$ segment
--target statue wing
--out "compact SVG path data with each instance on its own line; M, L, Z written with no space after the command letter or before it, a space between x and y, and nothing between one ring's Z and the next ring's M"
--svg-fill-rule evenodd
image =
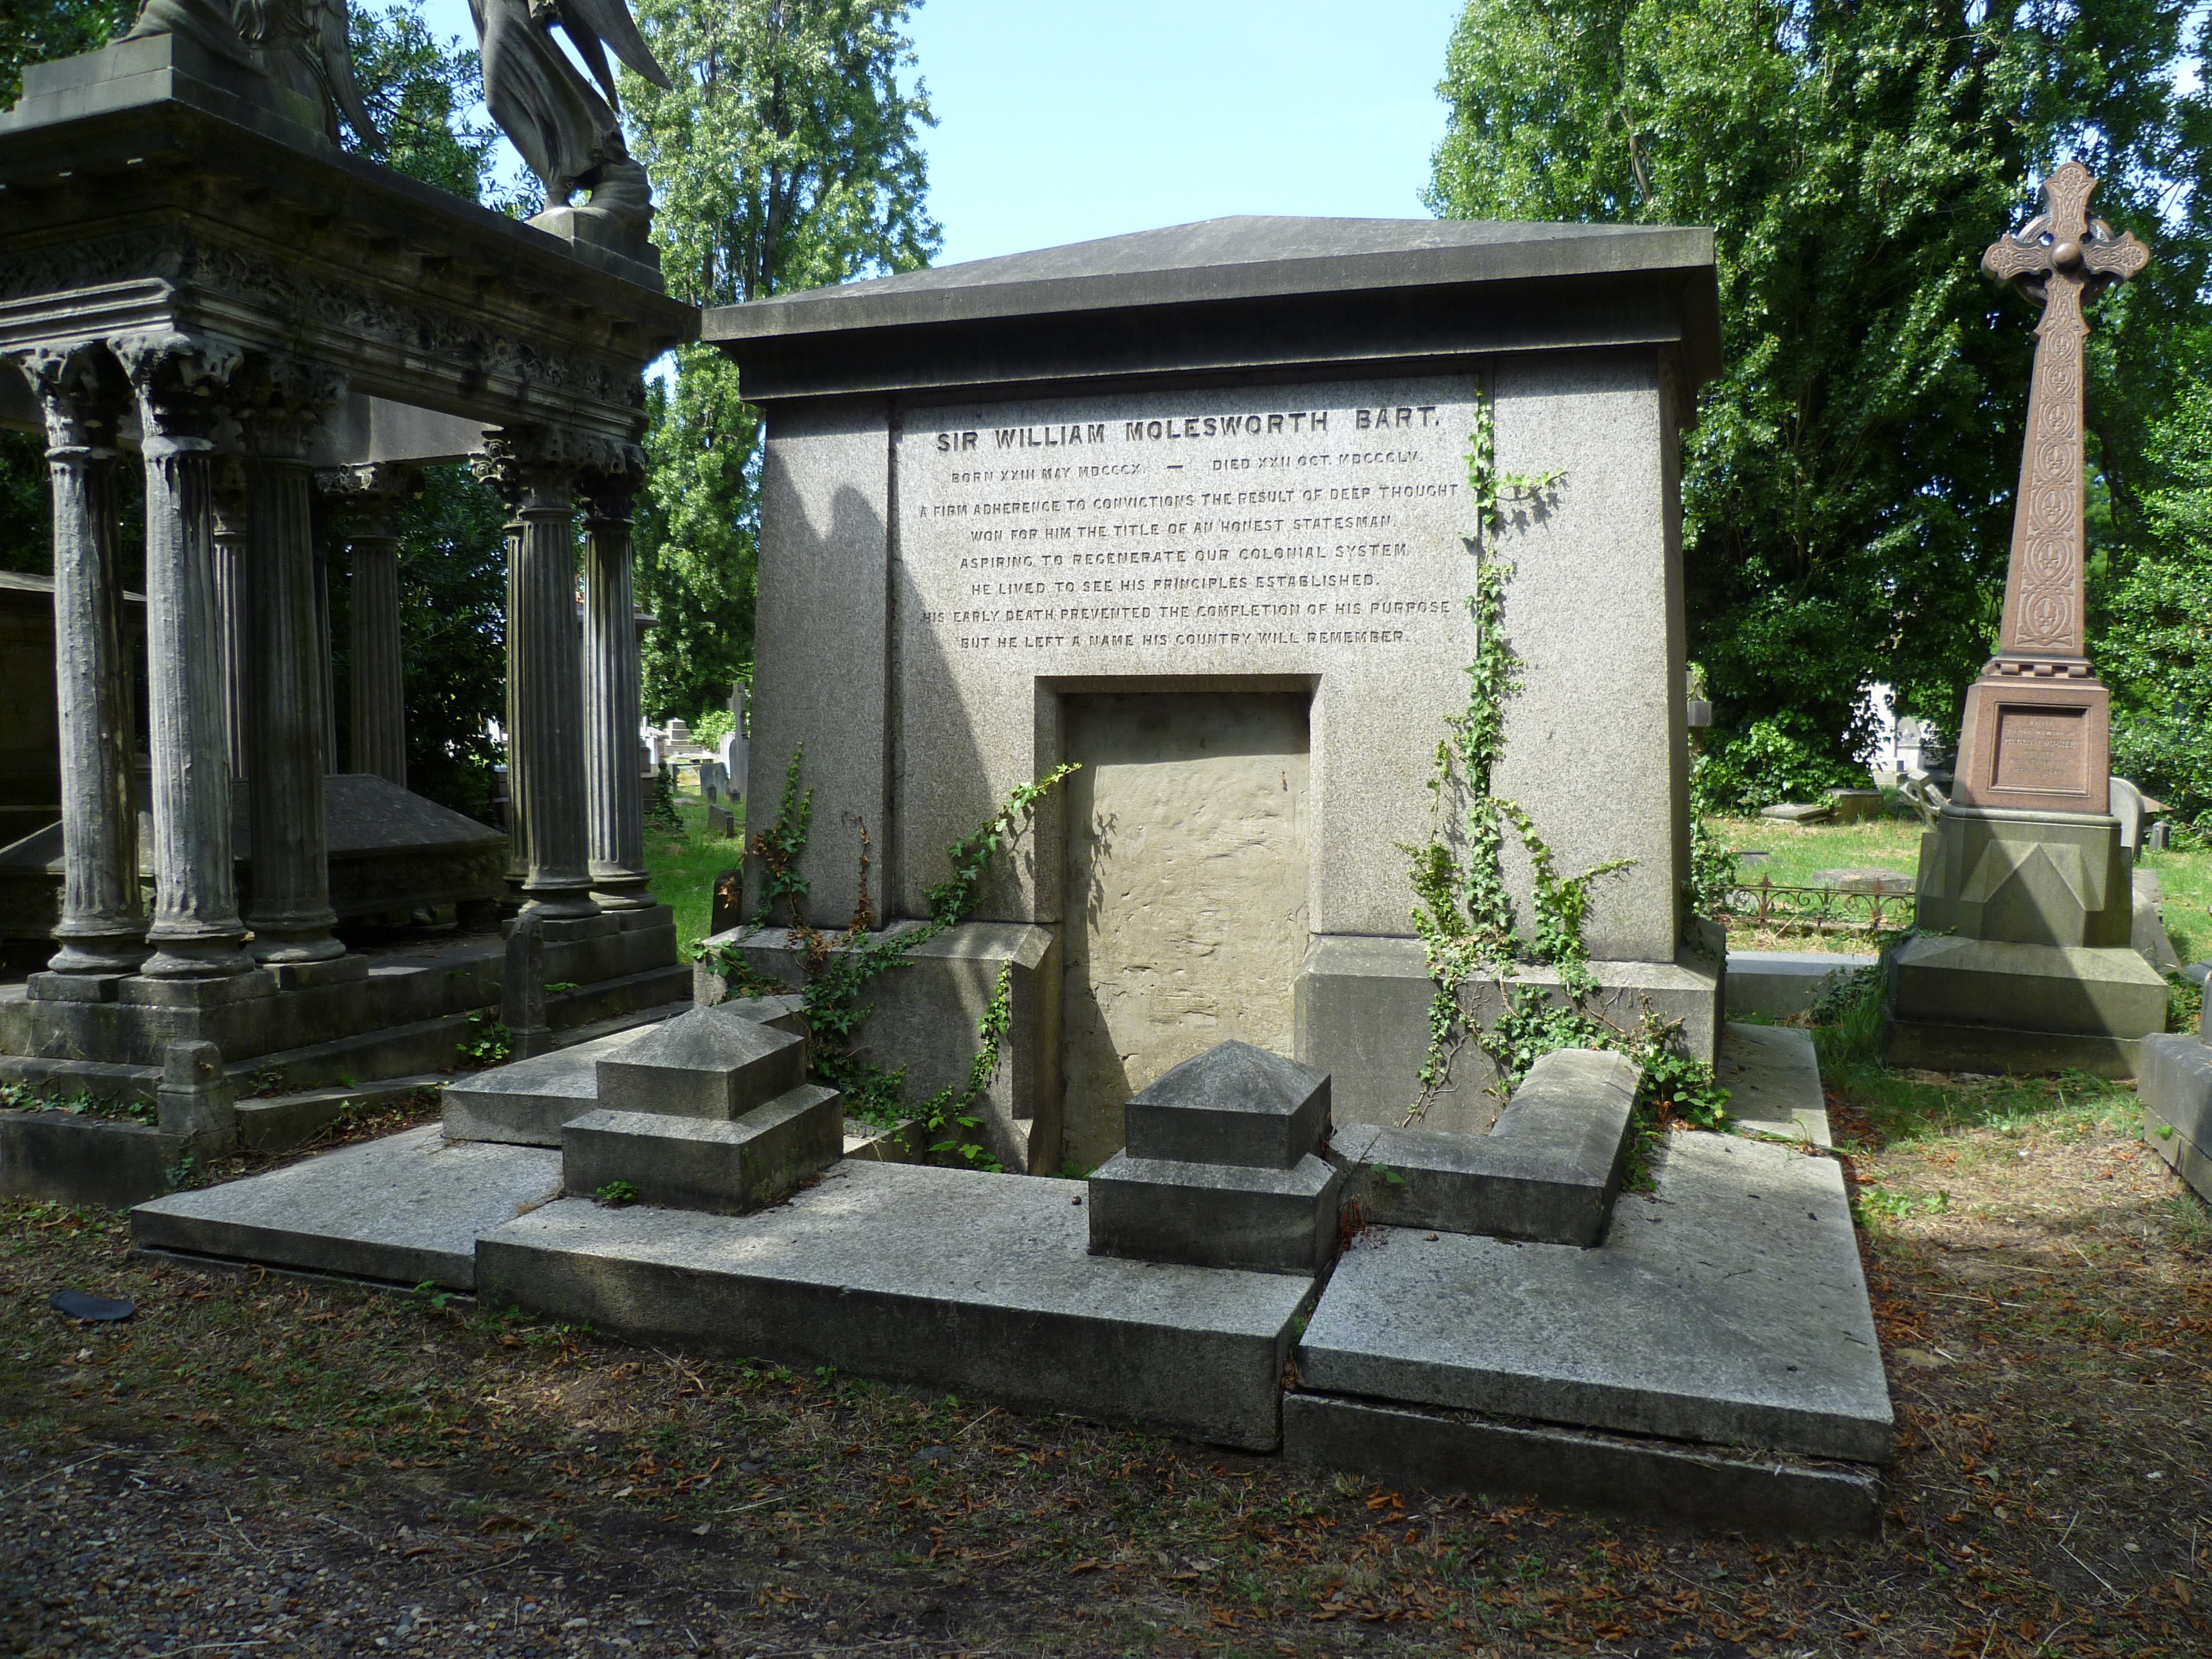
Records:
M383 142L367 108L353 70L350 52L349 25L347 0L313 0L314 33L312 46L318 66L337 106L361 141L372 150L381 150Z
M621 62L656 87L667 90L671 83L640 34L625 0L555 0L560 22L607 94L611 105L617 102L616 84L603 48L611 48Z

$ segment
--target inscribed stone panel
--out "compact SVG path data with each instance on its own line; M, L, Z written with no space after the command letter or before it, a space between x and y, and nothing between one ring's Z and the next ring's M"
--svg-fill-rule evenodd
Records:
M943 848L981 820L1006 788L1060 759L1036 698L1040 678L1141 682L1158 677L1318 677L1310 750L1316 803L1310 917L1316 931L1401 933L1408 928L1401 843L1425 836L1427 763L1446 714L1462 702L1473 631L1462 602L1473 582L1464 453L1474 412L1475 380L1462 375L1202 390L1170 387L1113 395L907 410L893 434L898 824L892 882L900 905L918 911L923 889L943 874ZM991 919L1056 921L1060 848L1041 842L1034 861L1010 860L981 912Z

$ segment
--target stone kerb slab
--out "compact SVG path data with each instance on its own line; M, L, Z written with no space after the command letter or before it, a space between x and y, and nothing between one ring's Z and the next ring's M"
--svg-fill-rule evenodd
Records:
M1590 1247L1603 1242L1622 1178L1640 1069L1622 1055L1595 1050L1559 1050L1537 1060L1489 1136L1474 1136L1423 1129L1362 1127L1339 1133L1331 1157L1352 1172L1346 1192L1369 1224Z
M843 1151L843 1114L839 1091L809 1084L784 1094L732 1121L676 1116L663 1113L596 1110L567 1122L562 1129L564 1188L571 1194L590 1195L620 1180L635 1188L637 1201L652 1206L726 1214L744 1214L783 1197L806 1178L836 1161Z
M2143 1109L2145 1141L2201 1196L2212 1202L2212 1051L2193 1034L2156 1034L2143 1039L2137 1087Z
M1329 1116L1329 1078L1325 1074L1244 1042L1223 1042L1176 1066L1128 1100L1126 1108L1127 1151L1132 1158L1231 1164L1263 1170L1291 1170L1319 1145L1327 1132Z
M796 1037L720 1008L696 1008L652 1030L595 1065L597 1104L607 1110L730 1120L804 1083L804 1043Z
M1883 1465L1892 1458L1895 1425L1841 1174L1832 1160L1731 1135L1683 1132L1663 1138L1655 1155L1656 1192L1620 1197L1606 1243L1593 1250L1397 1228L1370 1228L1341 1255L1297 1352L1301 1387L1317 1393L1440 1407L1601 1431Z

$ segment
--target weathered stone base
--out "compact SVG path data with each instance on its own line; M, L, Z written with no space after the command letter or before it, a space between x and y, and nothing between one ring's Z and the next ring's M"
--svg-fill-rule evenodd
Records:
M496 937L463 937L446 944L366 953L359 960L366 976L287 992L276 988L265 969L237 976L256 994L179 1006L131 1000L132 988L152 982L126 978L118 1001L35 1000L21 986L0 987L0 1080L67 1091L82 1088L106 1099L153 1098L167 1045L178 1041L213 1041L242 1093L257 1075L277 1075L289 1091L453 1068L459 1043L478 1035L470 1016L497 1020L505 954ZM547 1021L557 1031L569 1030L665 1005L689 991L690 969L677 963L672 913L663 908L622 913L622 923L600 937L545 947L545 976L574 988L546 996Z
M2128 945L2095 949L1952 937L1922 937L1910 940L1889 957L1887 993L1890 1020L1884 1055L1891 1063L1936 1068L2026 1073L2072 1067L2117 1077L2133 1074L2140 1039L2164 1030L2169 990L2163 977Z
M1730 1449L1505 1420L1470 1413L1297 1392L1284 1401L1284 1450L1288 1460L1310 1468L1348 1471L1383 1484L1402 1483L1435 1492L1466 1491L1495 1499L1522 1499L1714 1532L1790 1539L1875 1535L1879 1531L1881 1486L1879 1472L1863 1466L1773 1455L1753 1456Z
M0 1195L117 1208L126 1207L167 1190L187 1147L184 1136L163 1133L151 1125L54 1111L0 1113Z
M1091 1247L1097 1254L1149 1261L1313 1276L1328 1265L1338 1233L1338 1195L1344 1176L1318 1158L1309 1154L1290 1170L1137 1158L1118 1152L1088 1178Z
M1294 987L1297 1060L1330 1074L1334 1123L1399 1123L1419 1094L1417 1076L1428 1043L1428 1017L1433 991L1419 939L1322 935L1314 937ZM1713 961L1685 950L1673 963L1598 960L1589 964L1604 992L1600 1006L1606 1015L1632 1030L1646 1007L1663 1020L1681 1022L1686 1051L1710 1062L1714 1058L1721 1022L1722 968ZM1426 1128L1476 1134L1486 1133L1498 1115L1498 1103L1489 1093L1495 1073L1478 1050L1463 1048L1455 1065L1452 1090L1432 1103L1423 1120ZM1522 983L1557 986L1555 972L1529 969ZM1475 1018L1486 1026L1496 1015L1495 1007L1478 1007Z
M2144 1139L2201 1198L2212 1203L2212 1051L2197 1036L2187 1034L2158 1034L2142 1040L2137 1091L2142 1106Z
M848 1160L787 1204L739 1218L564 1199L486 1234L478 1245L478 1294L642 1343L842 1369L1036 1408L1154 1425L1222 1445L1266 1451L1279 1443L1279 1389L1296 1316L1310 1303L1311 1281L1286 1275L1146 1263L1090 1255L1081 1189L1071 1182Z

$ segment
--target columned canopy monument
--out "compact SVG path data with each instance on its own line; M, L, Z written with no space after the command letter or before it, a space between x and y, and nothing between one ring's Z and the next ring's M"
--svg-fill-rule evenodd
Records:
M493 7L485 68L494 111L526 110L553 206L526 226L339 149L338 118L368 135L344 58L344 23L311 40L272 25L249 36L215 0L151 0L130 35L102 51L26 70L22 99L0 121L0 401L45 426L53 477L61 792L59 916L46 969L0 996L0 1066L33 1080L63 1072L112 1091L150 1093L175 1044L212 1042L232 1072L275 1067L295 1085L444 1068L470 1012L498 1003L501 953L495 939L380 966L347 944L337 898L374 913L377 894L333 896L336 846L360 854L386 910L459 901L464 923L519 908L542 924L545 978L579 985L556 1024L602 1019L681 992L670 915L644 889L635 782L597 785L586 757L634 755L637 660L629 599L629 501L641 477L642 367L696 329L696 312L666 297L645 233L651 210L642 173L603 130L599 100L522 5ZM480 828L406 793L391 513L410 461L475 455L511 506L508 731L516 775L513 895ZM311 520L319 487L347 512L355 556L353 773L334 775L327 630ZM146 475L146 771L137 771L112 477L127 461ZM595 0L562 21L642 68L651 63L619 3ZM471 876L452 891L424 874L441 835L465 849ZM576 513L590 500L585 596L591 663L578 651ZM185 1129L221 1139L220 1113Z
M2042 305L1997 652L1967 692L1954 797L1921 846L1918 926L1934 934L1912 940L1892 959L1891 1059L1916 1065L2039 1070L2073 1066L2121 1076L2134 1073L2139 1039L2165 1027L2165 981L2132 947L2132 859L2110 805L2109 696L2086 654L2083 387L2086 306L2106 289L2142 271L2150 257L2141 243L2087 212L2096 182L2078 161L2059 166L2043 186L2046 211L1987 249L1982 268Z
M1431 757L1467 699L1481 509L1468 483L1469 443L1491 408L1501 471L1565 474L1553 491L1513 505L1490 553L1511 563L1504 624L1521 665L1495 788L1528 811L1567 874L1626 860L1597 885L1585 933L1613 1016L1680 1019L1690 1051L1711 1057L1719 963L1691 948L1678 437L1720 360L1711 233L1659 228L1237 217L803 293L708 313L703 332L740 366L744 394L767 411L750 802L764 829L794 753L817 796L802 866L815 924L841 924L861 902L860 823L878 854L866 878L890 923L926 915L947 853L1014 784L1080 763L1040 808L1034 840L995 868L976 921L869 988L873 1050L921 1095L966 1076L966 1054L908 1042L923 1004L972 1030L1001 963L1012 964L1012 1060L991 1103L993 1147L1012 1167L1096 1165L1121 1146L1122 1103L1180 1061L1235 1038L1330 1073L1337 1121L1399 1121L1416 1101L1432 994L1401 848L1429 836ZM1480 1133L1498 1109L1471 1047L1425 1121ZM769 974L794 977L779 927L732 939ZM1509 856L1506 874L1528 916L1529 868Z

